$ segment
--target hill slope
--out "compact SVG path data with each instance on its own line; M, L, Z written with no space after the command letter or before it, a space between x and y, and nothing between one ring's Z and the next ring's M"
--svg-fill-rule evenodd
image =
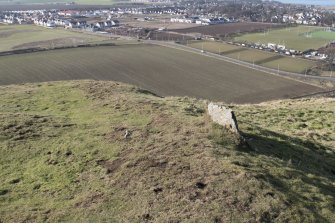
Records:
M235 137L211 122L206 113L206 103L195 99L170 97L160 98L138 88L113 82L75 81L6 86L0 88L0 193L0 222L95 222L99 221L116 222L335 222L334 194L335 164L334 144L335 134L334 118L335 106L334 99L308 99L292 101L284 101L255 105L233 105L242 131L252 149L247 150L241 147ZM128 132L129 137L123 137Z

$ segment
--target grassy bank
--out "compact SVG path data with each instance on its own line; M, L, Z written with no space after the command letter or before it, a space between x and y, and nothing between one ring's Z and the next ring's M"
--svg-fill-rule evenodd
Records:
M334 172L335 168L334 139L334 99L309 99L277 102L255 105L234 105L241 130L251 148L247 150L239 145L230 134L212 123L207 116L205 102L189 98L171 97L159 98L146 91L130 86L111 82L75 81L5 86L0 88L0 177L0 220L4 222L102 222L273 222L334 222ZM129 136L123 137L128 130Z

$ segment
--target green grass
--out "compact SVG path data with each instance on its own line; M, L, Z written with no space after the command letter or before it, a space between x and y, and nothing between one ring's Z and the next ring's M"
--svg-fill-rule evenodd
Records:
M308 60L278 55L279 54L259 50L246 48L219 42L209 41L196 41L188 43L188 46L200 49L204 48L204 50L215 53L220 53L226 56L248 62L267 67L274 69L277 69L279 64L280 69L289 72L304 73L309 69L316 66L316 62Z
M311 34L312 38L316 38L325 39L330 41L334 41L335 39L335 32L334 32L318 31L316 32L314 32Z
M328 202L333 201L335 195L329 191L334 189L334 176L333 165L328 163L334 161L334 129L330 124L333 120L335 100L331 99L306 99L299 101L291 101L277 102L255 106L238 106L234 108L242 123L241 128L246 129L245 134L249 137L253 138L251 145L257 149L257 152L261 154L258 161L269 167L267 170L272 176L266 179L275 187L284 191L287 195L291 196L291 200L299 200L305 203L306 207L312 207L315 201L320 203L320 209L314 213L319 216L319 219L310 220L311 222L315 221L322 222L330 222L334 221L322 217L323 214L330 216L330 212L324 207L330 207ZM275 168L271 168L269 162L261 159L267 159L267 156L271 156L275 161L279 168ZM280 167L286 165L286 168L281 169Z
M0 51L7 51L15 49L22 49L26 48L35 47L50 48L60 46L71 46L86 43L101 41L105 40L108 38L81 33L77 33L65 30L61 28L57 29L50 29L33 25L9 25L7 26L0 26Z
M312 61L310 61L303 59L293 59L289 57L283 57L283 58L264 63L261 65L263 66L276 69L277 68L279 67L280 70L288 71L298 73L305 73L309 69L316 66L316 63Z
M172 97L158 98L147 92L131 86L111 82L75 81L5 86L0 88L0 193L0 221L5 222L141 222L145 221L160 222L335 222L334 202L335 138L334 115L335 101L331 99L311 99L282 101L256 105L230 105L236 113L241 131L251 148L247 150L241 148L239 140L225 130L212 123L207 115L205 102L189 98ZM132 134L124 139L126 129Z
M2 94L1 111L2 127L14 125L22 132L18 133L16 130L2 131L1 149L2 157L1 163L11 163L16 172L1 165L1 171L7 179L4 183L12 190L16 191L11 198L13 204L12 208L19 207L23 208L22 213L29 212L29 208L43 206L43 210L36 210L40 213L50 209L58 209L58 218L66 220L66 208L70 208L76 201L71 198L75 193L79 201L81 196L88 196L88 187L104 188L103 182L94 179L104 172L95 165L95 159L114 159L121 148L113 142L102 140L102 135L108 132L111 125L119 124L123 120L122 113L115 112L107 119L106 114L111 111L107 108L99 108L90 100L85 98L85 93L75 87L72 83L63 85L45 84L33 87L17 87L14 93L10 91ZM136 112L128 116L124 124L128 126L138 126L145 125L148 121L147 117ZM6 144L8 138L12 138L14 132L23 136L24 140L14 142L17 153L15 156L10 144ZM82 185L78 187L73 184L78 177L80 172L83 178L92 178L88 186L83 179ZM12 216L5 221L13 221L30 217L23 214L19 216ZM27 93L27 91L33 91L34 97L26 96L18 98L16 96ZM10 184L11 179L19 179L20 183L14 185ZM2 217L4 212L10 212L10 208L2 206ZM20 195L21 191L28 191L29 195ZM42 217L33 220L40 221L46 220ZM63 191L61 195L53 196L61 191ZM87 133L92 136L87 138ZM1 204L5 201L2 197ZM65 155L70 151L71 155ZM96 192L92 188L92 193Z
M188 46L200 49L202 49L202 45L204 48L204 50L215 53L220 53L224 54L230 51L234 51L242 48L240 48L234 45L227 44L211 41L190 41L186 44L188 44Z
M281 29L277 29L269 30L269 32L261 33L255 33L247 34L237 37L236 36L236 40L256 43L261 43L265 44L269 43L282 44L288 48L297 50L304 51L308 49L317 49L323 46L328 43L334 39L334 33L328 33L323 31L324 29L317 27L299 26L295 27ZM305 35L311 32L311 36Z

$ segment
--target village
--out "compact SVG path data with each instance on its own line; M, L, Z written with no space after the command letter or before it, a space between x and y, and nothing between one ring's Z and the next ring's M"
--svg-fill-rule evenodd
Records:
M177 33L170 27L184 28L201 26L222 25L235 23L238 24L251 22L256 23L292 26L304 25L308 26L327 27L328 32L335 32L334 12L321 8L313 6L293 5L288 5L275 2L261 2L235 1L235 3L219 3L213 0L209 0L202 4L196 1L188 2L175 2L167 1L160 4L143 4L143 2L133 2L124 6L96 9L97 8L85 9L65 9L19 10L14 10L0 11L0 23L7 24L30 24L50 28L62 28L88 32L96 32L102 34L126 36L130 36L139 39L149 39L173 41L180 41L190 37L196 40L216 40L221 39L216 35L208 35L189 33L183 34ZM227 42L239 46L277 53L283 55L295 57L302 57L309 59L323 60L327 58L327 55L317 49L310 49L303 51L292 48L288 48L283 42L282 44L270 42L265 43L253 42L246 42L233 40ZM258 31L263 30L265 35L269 30L265 28L261 28L253 31ZM171 35L175 37L171 39Z
M320 60L324 60L327 59L327 55L323 52L314 49L310 49L303 52L295 49L290 49L288 48L284 45L273 43L261 44L263 43L249 43L249 44L237 42L227 42L234 45L239 46L265 51L276 53L280 55L290 56L295 57L302 57L306 59ZM335 42L333 43L330 44L335 44Z
M334 23L335 19L334 11L325 8L308 5L283 4L275 1L249 1L241 0L222 2L218 2L215 0L209 0L205 2L191 1L184 2L182 1L162 1L158 4L154 2L132 1L127 4L113 7L101 7L100 9L92 8L80 9L74 4L72 9L66 10L60 8L56 9L26 10L0 10L0 22L10 24L33 24L42 25L48 27L62 26L72 28L86 28L94 30L101 30L104 26L98 24L87 22L93 20L104 22L111 21L111 23L105 24L106 27L117 26L117 19L129 15L145 15L144 20L150 20L152 16L166 15L171 22L184 23L192 23L200 25L207 25L220 24L241 21L303 25L320 26L330 26L335 27Z

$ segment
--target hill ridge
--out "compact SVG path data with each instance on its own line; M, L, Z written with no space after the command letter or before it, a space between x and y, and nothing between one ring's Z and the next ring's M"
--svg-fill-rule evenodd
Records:
M233 135L211 122L206 112L207 101L184 97L157 97L134 86L108 81L70 81L4 86L0 87L0 153L0 176L4 181L0 182L0 220L6 222L21 222L25 221L42 222L70 221L75 222L105 221L114 222L324 222L334 222L334 174L335 170L334 137L334 99L326 98L276 101L252 105L228 105L236 114L241 132L255 151L245 151Z

